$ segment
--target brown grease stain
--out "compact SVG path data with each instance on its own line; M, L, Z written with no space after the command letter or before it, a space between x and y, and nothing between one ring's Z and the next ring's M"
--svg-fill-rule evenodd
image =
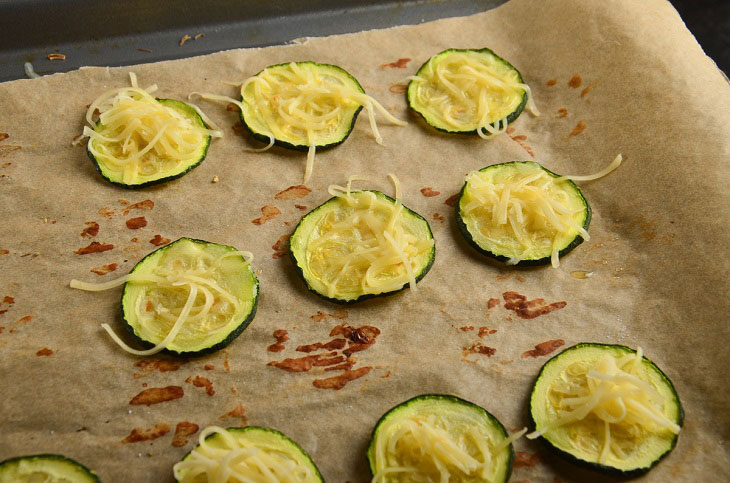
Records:
M496 353L496 349L482 344L478 342L468 346L464 346L463 349L464 355L465 357L470 354L481 354L490 357Z
M232 129L234 133L234 135L242 137L244 137L246 132L245 129L241 123L236 123L232 125Z
M26 324L30 322L33 318L33 316L32 315L28 315L18 319L17 323L24 324Z
M168 386L166 387L145 389L131 399L129 403L131 405L148 405L157 404L183 397L184 393L183 388L179 386Z
M471 331L475 330L475 327L473 326L463 326L458 329L464 332Z
M126 225L128 229L139 229L144 227L147 226L147 221L145 217L141 216L142 217L137 217L126 220Z
M574 128L569 135L570 136L575 136L579 135L586 129L586 125L584 121L580 120Z
M54 351L46 347L44 347L36 352L36 355L39 356L50 356L54 354Z
M248 423L247 417L245 415L246 411L242 403L239 403L234 409L219 418L222 420L233 418L239 418L241 421L240 426L243 427L247 425Z
M146 376L155 371L162 372L170 372L179 370L187 362L180 360L152 359L140 360L134 363L134 367L140 368L140 371L134 374L134 378L140 378Z
M535 358L547 355L551 353L566 343L563 339L557 339L555 340L550 340L537 344L534 349L524 352L521 357L523 359L530 357Z
M194 434L199 430L199 426L194 423L186 421L181 421L176 425L175 432L172 443L171 442L172 446L177 447L181 447L185 446L188 442L188 437Z
M569 87L573 88L577 88L582 84L582 80L580 76L576 74L574 74L571 78L568 83Z
M305 205L295 204L294 207L302 211L305 211L309 208Z
M495 329L490 329L487 327L479 327L478 336L478 337L482 338L493 334L497 332L497 330Z
M216 393L213 387L213 383L208 379L202 376L195 376L194 378L191 376L186 379L185 382L191 384L196 387L205 388L206 392L209 396L212 396Z
M330 351L343 349L347 343L346 339L334 339L324 344L319 342L312 344L305 345L301 345L296 348L296 351L300 352L309 353L318 350L322 349Z
M129 204L129 201L124 199L119 199L118 201L121 205L125 206Z
M115 210L105 207L98 210L98 214L103 217L109 219L113 218L115 214Z
M399 58L397 61L389 63L381 64L380 67L381 69L392 68L406 69L408 63L413 59L410 58Z
M0 302L0 314L3 314L7 312L14 305L15 301L14 297L8 296L4 296L3 300L1 301Z
M272 361L267 364L289 372L305 372L316 366L327 366L341 363L345 361L345 357L336 355L336 352L332 352L325 354L318 354L295 358L288 358L281 361Z
M438 221L443 223L446 219L444 216L437 212L432 215L432 216L434 220Z
M546 82L547 87L548 86L553 86L557 84L557 80L555 79L551 79Z
M101 276L109 273L116 270L118 268L118 264L116 263L110 263L112 264L107 264L96 267L90 269L90 272L94 273Z
M406 92L408 88L407 84L403 84L397 83L390 86L389 89L390 92L398 94L402 94Z
M139 202L137 202L127 206L122 212L123 216L127 216L131 211L136 209L141 210L153 210L155 203L151 200L147 199Z
M273 332L273 336L276 340L276 343L270 345L266 348L270 352L280 352L285 349L284 342L288 341L289 339L287 330L283 329L278 329Z
M333 313L329 314L321 311L317 311L317 313L311 316L310 315L310 319L316 322L320 322L326 319L331 317L342 320L346 319L349 315L347 309L338 309ZM330 336L334 336L331 333Z
M231 368L229 362L228 355L228 351L224 349L222 351L224 355L224 363L223 361L224 370L227 372L231 372Z
M112 244L101 243L94 241L89 244L88 246L80 248L74 252L79 255L83 255L103 252L111 250L116 247Z
M10 253L9 250L5 249L0 249L0 255L6 255Z
M162 246L170 243L171 239L163 237L159 234L157 234L148 242L156 246Z
M545 300L541 298L530 300L525 296L515 292L505 292L503 295L505 302L504 307L515 312L520 318L527 319L532 319L537 317L565 307L568 303L564 301L555 302L550 304L546 304Z
M589 85L582 90L580 94L581 97L585 97L592 89L592 86Z
M460 197L460 193L458 193L451 196L444 201L444 205L445 203L447 205L455 208L458 203Z
M239 108L236 104L232 103L228 103L226 106L226 111L233 112L234 112L239 110Z
M11 166L12 164L12 162L6 162L2 164L2 168L7 168Z
M304 185L295 185L277 193L274 198L278 200L285 200L302 198L307 196L312 190Z
M490 309L491 309L499 305L500 302L498 298L490 298L487 303L487 308Z
M558 110L558 114L557 117L560 118L564 118L568 116L568 110L565 108L561 108Z
M327 389L340 390L348 383L366 375L371 371L372 367L368 366L352 370L347 370L338 376L322 379L315 379L312 384L319 389Z
M169 426L165 423L157 423L154 427L144 430L140 428L134 428L127 437L122 440L122 443L133 443L153 440L161 437L167 434L170 430Z
M324 371L346 370L350 370L355 365L357 361L353 358L348 358L344 363L334 366L325 368Z
M275 251L272 255L272 259L277 259L285 257L289 251L289 243L290 235L286 234L281 236L275 243L271 248Z
M90 221L85 222L86 227L82 231L80 235L82 237L94 237L98 235L100 226L97 222Z
M215 369L215 366L211 364L205 364L203 368L207 371L210 371Z
M431 187L425 187L420 189L420 191L424 197L433 197L442 194L438 191L433 190Z
M517 451L515 454L515 458L513 464L514 468L525 467L533 467L541 461L539 455L536 453L525 452L521 452Z
M253 220L252 219L252 223L256 225L262 225L267 221L281 214L281 211L277 207L266 205L261 208L262 216Z
M530 156L534 158L535 154L532 148L526 143L527 137L526 135L512 135L515 131L515 129L509 126L506 131L509 137L523 148Z
M8 133L0 132L0 142L4 141L4 140L9 138L9 134Z

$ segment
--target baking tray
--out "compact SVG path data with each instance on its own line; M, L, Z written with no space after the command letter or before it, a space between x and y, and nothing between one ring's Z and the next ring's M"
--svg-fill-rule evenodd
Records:
M115 1L69 0L0 0L0 82L26 77L23 64L31 62L36 72L42 75L73 70L85 65L106 66L120 66L197 56L228 49L258 47L287 43L302 37L331 35L420 23L441 18L470 15L502 5L507 0L454 0L401 2L361 0L343 2L334 0L261 2L256 0L204 0L180 2L173 0L146 1L142 0ZM49 60L48 55L54 53L65 54L65 60ZM186 34L192 38L181 43Z

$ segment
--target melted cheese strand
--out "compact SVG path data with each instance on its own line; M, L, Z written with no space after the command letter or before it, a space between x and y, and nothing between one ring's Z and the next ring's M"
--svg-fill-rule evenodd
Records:
M598 462L604 464L612 456L620 459L628 456L611 443L613 439L611 425L621 428L640 427L643 431L654 432L667 430L676 435L681 429L679 425L668 419L664 412L668 402L651 384L637 376L643 373L641 368L642 352L640 347L636 353L618 359L608 354L594 362L585 371L585 376L577 381L574 379L567 387L561 381L549 389L553 394L561 394L575 396L571 397L562 396L555 402L549 399L551 405L556 405L557 418L545 424L542 428L527 435L527 439L534 439L559 427L583 421L590 415L596 417L603 425L603 439L597 455ZM571 371L569 366L565 372Z
M123 342L114 332L108 324L102 324L101 326L121 348L130 353L136 355L143 356L155 354L166 348L175 338L185 322L191 309L197 295L198 286L190 283L190 290L188 298L182 311L169 333L162 341L152 348L147 350L137 350L130 347Z
M183 483L192 483L200 480L199 476L205 475L205 481L212 483L226 483L233 481L259 483L263 482L280 483L291 483L315 481L315 477L309 467L282 451L263 444L257 445L243 438L234 438L235 433L219 427L211 426L202 431L199 438L199 446L192 451L188 457L174 465L173 470L175 478ZM217 435L216 446L213 446L207 438L212 435Z
M578 176L580 175L570 175L562 176L557 179L559 181L565 180L582 181L588 181L598 179L603 177L607 175L619 167L623 159L621 154L618 154L614 160L606 167L602 170L597 173L590 175Z

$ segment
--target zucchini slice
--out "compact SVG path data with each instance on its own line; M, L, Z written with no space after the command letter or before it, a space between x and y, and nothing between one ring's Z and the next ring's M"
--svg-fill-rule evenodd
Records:
M643 356L640 348L636 351L624 346L592 343L582 343L563 351L549 360L539 373L530 398L530 412L536 431L527 436L531 439L541 436L548 446L570 461L604 473L626 476L635 476L647 472L676 446L684 415L682 406L672 382L653 362Z
M383 144L375 120L375 108L393 124L403 126L407 124L395 118L374 99L366 94L357 80L345 70L334 65L306 61L271 65L243 82L241 86L241 101L222 96L195 92L190 95L199 95L205 99L235 103L241 110L241 122L256 140L268 143L267 147L256 151L266 150L275 144L288 149L308 152L303 184L309 182L313 169L315 151L334 147L345 141L351 133L358 115L364 106L367 112L376 143Z
M169 99L157 99L150 94L157 88L142 89L137 86L136 79L132 74L132 87L116 89L104 93L90 105L86 118L89 125L84 127L83 136L88 136L87 153L102 177L113 184L127 188L139 188L179 178L200 164L206 156L212 136L221 137L220 132L209 130L198 109L181 101ZM94 120L98 111L98 121Z
M454 396L433 394L427 394L415 397L389 410L378 422L372 434L367 455L374 483L388 483L422 481L438 482L442 481L503 483L510 478L514 453L511 441L503 425L491 414L477 405Z
M242 428L223 428L212 426L201 431L198 445L173 467L174 476L177 481L183 483L202 483L218 481L275 481L283 483L304 483L324 481L317 467L309 455L296 443L280 432L269 428L250 426ZM228 479L221 479L222 474L228 474Z
M128 352L138 355L150 355L163 350L178 356L199 356L216 351L230 344L253 320L257 308L259 284L250 263L251 253L237 251L234 247L188 238L180 239L149 254L138 263L127 276L102 284L89 284L73 280L70 287L93 291L103 290L124 284L122 299L122 315L125 325L131 334L146 350L141 351L130 348L120 340L107 324L101 325L117 343Z
M591 219L591 209L581 191L569 177L561 177L535 162L525 161L492 165L469 174L461 191L456 210L457 223L462 233L470 244L483 254L511 265L529 266L551 263L556 268L559 264L559 258L589 238L587 230Z
M407 99L409 107L423 118L425 122L438 130L449 133L476 134L483 138L506 131L508 124L515 121L526 105L534 114L538 114L533 102L529 87L525 84L519 71L488 48L478 49L449 49L431 57L410 80L407 90Z
M0 483L31 483L35 482L54 483L97 483L101 481L95 473L80 463L62 455L52 454L38 454L11 458L0 462Z
M305 215L299 223L290 239L290 254L298 273L311 291L332 302L346 304L377 296L393 294L409 286L414 289L416 282L423 278L432 266L435 254L434 240L429 224L423 217L381 192L372 190L358 191L332 186L329 192L335 196Z

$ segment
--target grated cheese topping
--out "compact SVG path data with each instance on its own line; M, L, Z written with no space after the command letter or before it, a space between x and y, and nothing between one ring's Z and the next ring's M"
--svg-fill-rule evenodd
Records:
M496 441L483 426L472 421L460 422L455 425L440 414L421 414L415 413L406 418L387 420L378 428L375 451L376 466L372 483L428 481L429 482L472 481L488 482L495 481L500 471L499 459L500 453L508 447L513 440L523 435L525 431L521 431L505 441Z
M418 74L410 77L409 96L412 105L418 105L417 109L431 123L442 129L461 132L476 131L479 136L486 139L494 135L506 132L508 125L507 117L520 106L525 95L527 96L527 108L535 115L539 115L529 86L522 82L518 72L492 54L478 51L454 51L434 56Z
M328 210L308 237L306 249L306 269L315 278L309 283L321 284L322 293L326 293L328 297L382 293L401 289L407 282L412 290L416 290L416 270L422 267L432 251L434 242L432 238L424 238L425 233L420 218L414 223L412 214L402 205L400 198L400 184L392 173L390 177L396 188L396 198L395 203L371 191L351 191L352 182L363 178L351 176L346 187L334 185L329 187L329 193L336 197L337 208Z
M182 483L232 483L236 482L265 483L302 483L320 481L310 468L285 451L270 444L253 442L245 438L245 432L239 436L236 431L228 431L223 428L212 426L202 430L199 437L199 445L183 460L174 465L173 470L176 480ZM212 435L212 439L205 439Z
M554 177L534 162L520 163L509 163L503 167L471 172L466 179L467 186L460 204L462 218L480 246L494 253L510 257L506 264L514 265L525 259L538 259L550 254L552 267L558 268L559 264L559 253L578 235L587 241L591 238L583 226L586 214L585 201L576 189L563 185L565 180L593 180L607 175L620 165L622 158L620 153L608 167L593 175Z
M88 150L109 174L119 178L126 185L157 179L184 169L201 158L210 137L222 137L222 131L208 129L192 116L172 107L169 103L158 101L152 94L158 89L154 85L144 89L139 87L134 73L130 73L131 86L106 91L90 104L86 116L88 126L84 127L82 136L89 137ZM208 119L197 106L191 106L204 119Z
M567 428L574 444L586 452L596 455L598 463L605 464L610 460L626 460L636 451L637 443L645 434L666 432L677 435L681 428L666 416L665 410L670 402L651 384L642 363L642 351L640 346L636 352L617 357L607 353L592 363L576 362L566 368L562 377L557 379L548 390L548 402L552 421L527 436L530 440L560 428Z
M291 62L287 64L272 66L245 80L240 86L242 101L223 96L201 93L192 93L209 100L231 102L240 108L247 124L255 133L266 136L270 139L268 149L276 140L296 146L308 147L307 161L303 183L307 183L312 176L316 147L329 145L344 139L351 128L353 117L362 106L366 109L373 134L378 145L383 143L375 119L376 110L390 122L401 127L407 124L394 117L377 101L363 92L356 81L339 68L307 62Z
M251 309L252 300L239 293L240 287L228 280L231 273L240 273L240 261L230 265L226 259L233 256L243 256L247 268L254 256L248 251L227 251L216 256L202 249L198 244L190 242L181 247L178 241L174 255L163 254L149 274L132 273L114 280L100 284L71 280L70 287L88 291L102 291L124 284L130 284L125 290L134 295L131 307L125 305L125 312L131 309L134 314L134 329L142 339L155 343L155 347L145 350L137 350L130 347L119 338L108 324L100 325L122 349L132 354L143 356L155 354L164 349L205 344L206 340L214 338Z

